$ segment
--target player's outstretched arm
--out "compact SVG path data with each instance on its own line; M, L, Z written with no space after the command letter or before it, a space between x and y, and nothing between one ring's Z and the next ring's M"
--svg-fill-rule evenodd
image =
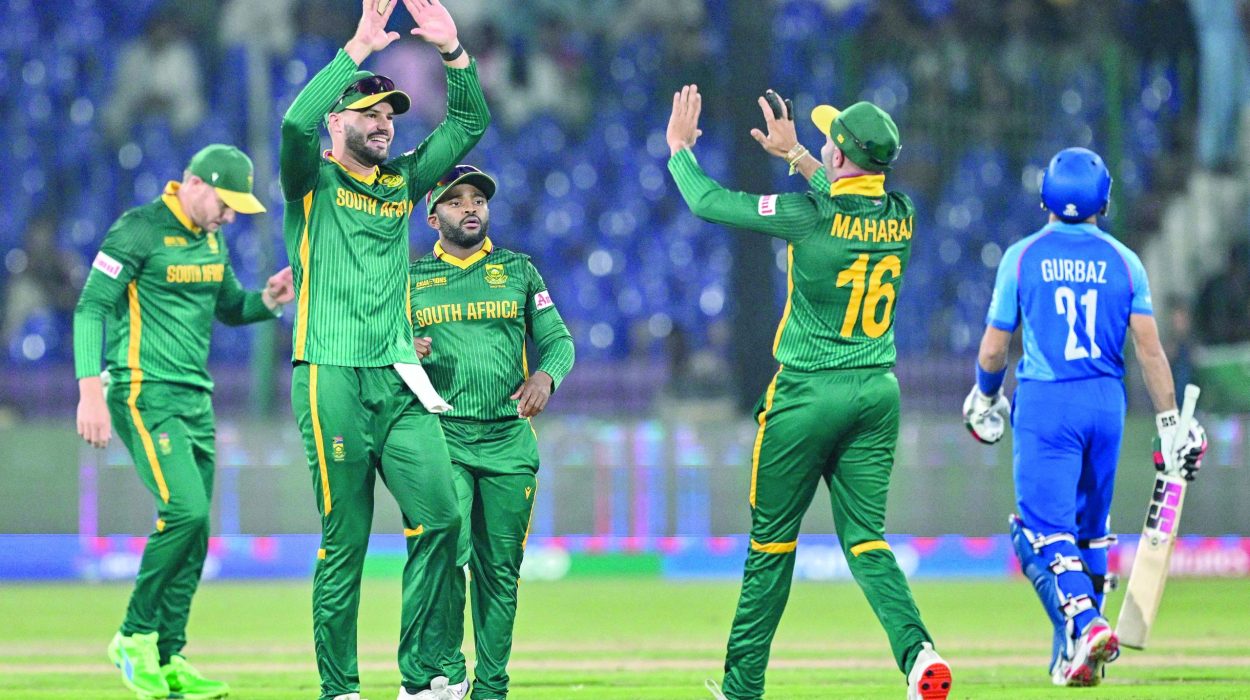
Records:
M396 32L386 32L385 27L395 7L394 0L362 0L362 14L355 33L329 64L317 73L299 93L283 117L281 128L280 179L285 201L292 202L301 199L315 187L320 161L320 129L326 115L341 96L361 62L373 52L387 46L401 36ZM379 2L387 3L380 13Z
M243 288L234 272L227 253L222 282L219 286L214 312L215 317L226 325L235 326L276 319L281 315L281 305L292 300L294 296L293 285L291 281L291 268L288 267L270 277L265 288L259 292L249 292Z

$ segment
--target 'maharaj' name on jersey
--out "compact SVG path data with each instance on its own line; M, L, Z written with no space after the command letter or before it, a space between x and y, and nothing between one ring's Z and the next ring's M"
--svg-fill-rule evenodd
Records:
M876 219L852 216L836 213L830 234L834 237L877 243L898 242L911 239L914 225L911 217L900 219Z
M1043 282L1072 282L1105 284L1106 261L1057 258L1046 258L1041 261L1040 266Z
M518 301L479 301L460 304L441 304L413 310L413 321L421 327L446 322L517 318L519 309Z

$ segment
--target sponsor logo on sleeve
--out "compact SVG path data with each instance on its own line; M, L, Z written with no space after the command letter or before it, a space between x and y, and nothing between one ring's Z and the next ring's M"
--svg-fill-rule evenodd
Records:
M116 260L104 252L99 250L93 262L92 267L102 272L111 278L116 279L121 272L123 267L122 263Z
M777 194L766 195L761 196L758 202L758 214L761 216L772 216L776 214L776 204Z
M534 298L536 310L540 310L555 305L548 291L544 290L536 294Z

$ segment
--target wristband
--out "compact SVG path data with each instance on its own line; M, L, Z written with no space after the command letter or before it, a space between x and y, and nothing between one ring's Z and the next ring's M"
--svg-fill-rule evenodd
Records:
M445 53L440 52L442 59L446 62L450 62L456 59L464 53L464 50L462 45L458 43L456 48L453 51Z
M979 392L987 396L993 396L998 393L1002 386L1006 372L1006 366L996 372L990 372L982 368L978 360L976 363L976 380Z
M791 149L785 156L789 165L789 175L793 175L797 170L797 166L804 156L808 155L808 150L800 144Z

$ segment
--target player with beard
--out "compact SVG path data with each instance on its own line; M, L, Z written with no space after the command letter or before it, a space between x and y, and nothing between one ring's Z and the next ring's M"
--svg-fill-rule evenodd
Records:
M372 522L374 483L379 474L401 509L410 552L404 571L399 665L402 676L401 699L450 700L464 696L468 682L450 683L441 670L452 637L447 627L459 522L446 443L436 413L449 407L432 390L415 354L408 302L408 234L413 205L478 142L490 120L473 61L458 42L456 24L438 0L403 0L417 27L411 33L436 47L444 60L448 86L447 118L414 150L387 161L394 132L392 119L410 109L410 98L389 79L357 68L372 52L386 48L400 36L386 29L395 0L362 0L362 14L354 36L299 94L283 118L280 171L286 205L284 234L297 292L297 312L293 332L292 408L302 434L323 529L313 583L313 630L323 700L360 700L356 647L361 575ZM330 133L331 150L321 153L319 131L323 123Z
M451 678L466 677L465 658L459 649L463 637L466 576L472 589L472 614L476 659L472 699L481 700L505 698L508 692L507 666L517 605L518 576L536 493L539 464L536 437L528 419L543 411L552 392L573 367L574 343L548 292L545 283L528 256L495 246L487 235L489 224L488 201L496 190L495 180L471 165L459 165L444 176L427 197L427 223L440 233L432 251L411 265L411 308L419 337L413 342L435 388L455 407L440 416L451 458L461 522L450 633L456 640L442 670ZM540 357L536 370L530 375L525 349L526 335L534 341Z

